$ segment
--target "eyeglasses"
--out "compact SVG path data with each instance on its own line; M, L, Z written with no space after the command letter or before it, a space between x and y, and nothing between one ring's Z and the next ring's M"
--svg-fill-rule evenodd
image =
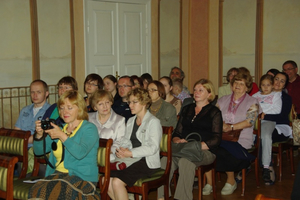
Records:
M94 84L90 82L86 82L87 85L98 87L98 85L96 84Z
M64 86L60 86L59 85L58 90L72 90L72 87L71 86L67 86L63 87Z
M130 105L131 103L136 104L140 102L138 101L128 101L127 104Z
M147 92L155 92L159 90L152 88L151 88L147 90L149 91Z
M122 88L133 87L131 85L118 85L117 88Z
M296 68L295 67L291 68L283 69L284 72L293 70L294 69Z

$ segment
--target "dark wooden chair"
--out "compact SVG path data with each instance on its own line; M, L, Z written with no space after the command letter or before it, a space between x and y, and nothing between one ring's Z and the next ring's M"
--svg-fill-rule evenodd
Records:
M0 128L0 155L3 155L7 156L12 157L16 156L18 158L18 162L22 162L22 167L21 172L19 176L19 178L25 178L26 176L28 165L28 140L31 134L30 131L25 131L12 129Z
M13 187L14 199L27 199L29 190L32 186L34 184L24 182L24 181L43 178L45 177L40 177L38 176L39 168L41 164L46 164L46 162L43 156L40 157L34 156L34 162L33 171L31 175L31 176L20 179L17 179L13 181L14 189Z
M164 185L164 196L166 200L170 199L169 198L169 178L171 166L172 159L171 144L171 140L173 129L173 127L162 127L163 131L163 135L160 144L160 155L162 156L166 156L167 158L167 162L166 169L161 169L150 177L140 179L131 187L127 187L127 191L135 194L135 200L139 200L139 195L142 195L142 200L147 200L148 198L148 194L150 189L156 189L161 186Z
M256 184L258 188L260 184L259 181L259 159L261 140L261 115L260 113L254 125L253 133L256 137L255 143L251 149L248 149L248 152L255 156L254 164L255 168L255 172ZM246 168L242 169L242 191L241 196L244 196L245 192L246 178ZM217 172L219 178L218 178L220 181L220 174L221 173Z
M14 169L15 165L18 161L18 158L16 157L11 157L0 155L0 198L3 198L7 200L12 200L13 198L13 181Z
M254 161L255 171L255 175L257 188L260 185L259 180L259 159L261 140L261 114L260 114L257 119L254 126L253 133L255 136L256 134L256 141L253 147L247 151L256 157ZM247 170L246 168L242 170L242 191L241 196L244 196L245 191L246 175L246 170Z
M288 159L290 162L292 175L295 175L294 161L293 150L294 145L293 144L293 139L289 139L286 141L273 143L272 146L272 152L275 154L277 154L277 166L279 166L278 175L279 173L279 181L283 180L282 179L282 154L285 150ZM293 104L290 112L289 115L290 126L292 126L292 122L295 117L296 117L295 107Z
M113 140L111 139L99 139L99 145L97 159L98 166L99 172L101 174L99 177L98 187L100 188L100 192L101 198L103 200L109 200L109 197L107 193L109 185L110 179L110 157L111 147L113 143Z

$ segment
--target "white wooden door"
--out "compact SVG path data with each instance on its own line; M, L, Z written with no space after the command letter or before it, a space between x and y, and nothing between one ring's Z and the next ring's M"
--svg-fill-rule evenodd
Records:
M143 73L147 72L151 73L149 65L150 66L151 39L148 28L150 21L150 16L146 15L149 4L142 3L144 4L133 3L105 2L86 0L86 18L85 22L86 32L86 74L97 73L103 77L109 74L115 75L117 71L120 76L125 75L140 75Z

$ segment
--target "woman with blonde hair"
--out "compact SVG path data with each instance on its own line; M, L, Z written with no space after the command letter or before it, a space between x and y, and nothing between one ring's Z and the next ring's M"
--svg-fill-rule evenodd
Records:
M36 121L36 131L34 135L34 153L37 155L45 155L46 153L50 153L49 160L46 171L46 178L41 180L31 187L28 198L57 199L57 195L62 199L72 199L76 197L84 199L90 198L100 199L100 195L96 191L95 187L98 181L97 152L99 145L99 138L96 126L88 121L87 107L83 98L78 92L73 90L74 91L66 91L60 98L57 103L60 116L65 122L63 129L51 122L51 128L43 131L41 121ZM86 185L86 191L88 195L84 195L81 190L81 185ZM62 189L59 191L53 189L58 187Z
M176 128L173 133L172 138L173 143L187 143L188 141L195 140L201 142L201 153L203 156L202 162L193 162L183 157L172 157L172 162L170 174L171 174L169 181L171 181L173 172L178 168L179 173L179 177L174 196L174 199L178 199L193 200L193 193L192 193L195 174L195 168L199 166L211 164L215 159L215 153L220 142L222 133L222 116L220 110L215 106L211 104L215 97L215 93L213 85L208 79L201 79L194 84L193 96L194 98L194 103L188 105L182 108ZM163 200L163 187L158 188L158 198ZM166 159L162 157L162 168L166 168Z

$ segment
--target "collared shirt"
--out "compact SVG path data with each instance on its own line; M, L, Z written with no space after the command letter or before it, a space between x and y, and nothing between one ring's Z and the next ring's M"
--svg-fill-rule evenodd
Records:
M33 112L34 104L29 105L23 108L20 113L19 117L15 125L15 127L17 127L25 131L30 131L31 133L31 135L33 135L35 130L35 121L42 119L43 116L46 111L50 106L51 105L47 103L49 102L45 102L45 103L35 116L34 116ZM32 145L33 144L29 144L28 147L31 147Z
M287 91L288 89L288 93L291 97L292 99L292 103L296 106L295 107L297 114L300 114L300 77L298 74L296 80L291 83L291 82L288 83L286 87Z

